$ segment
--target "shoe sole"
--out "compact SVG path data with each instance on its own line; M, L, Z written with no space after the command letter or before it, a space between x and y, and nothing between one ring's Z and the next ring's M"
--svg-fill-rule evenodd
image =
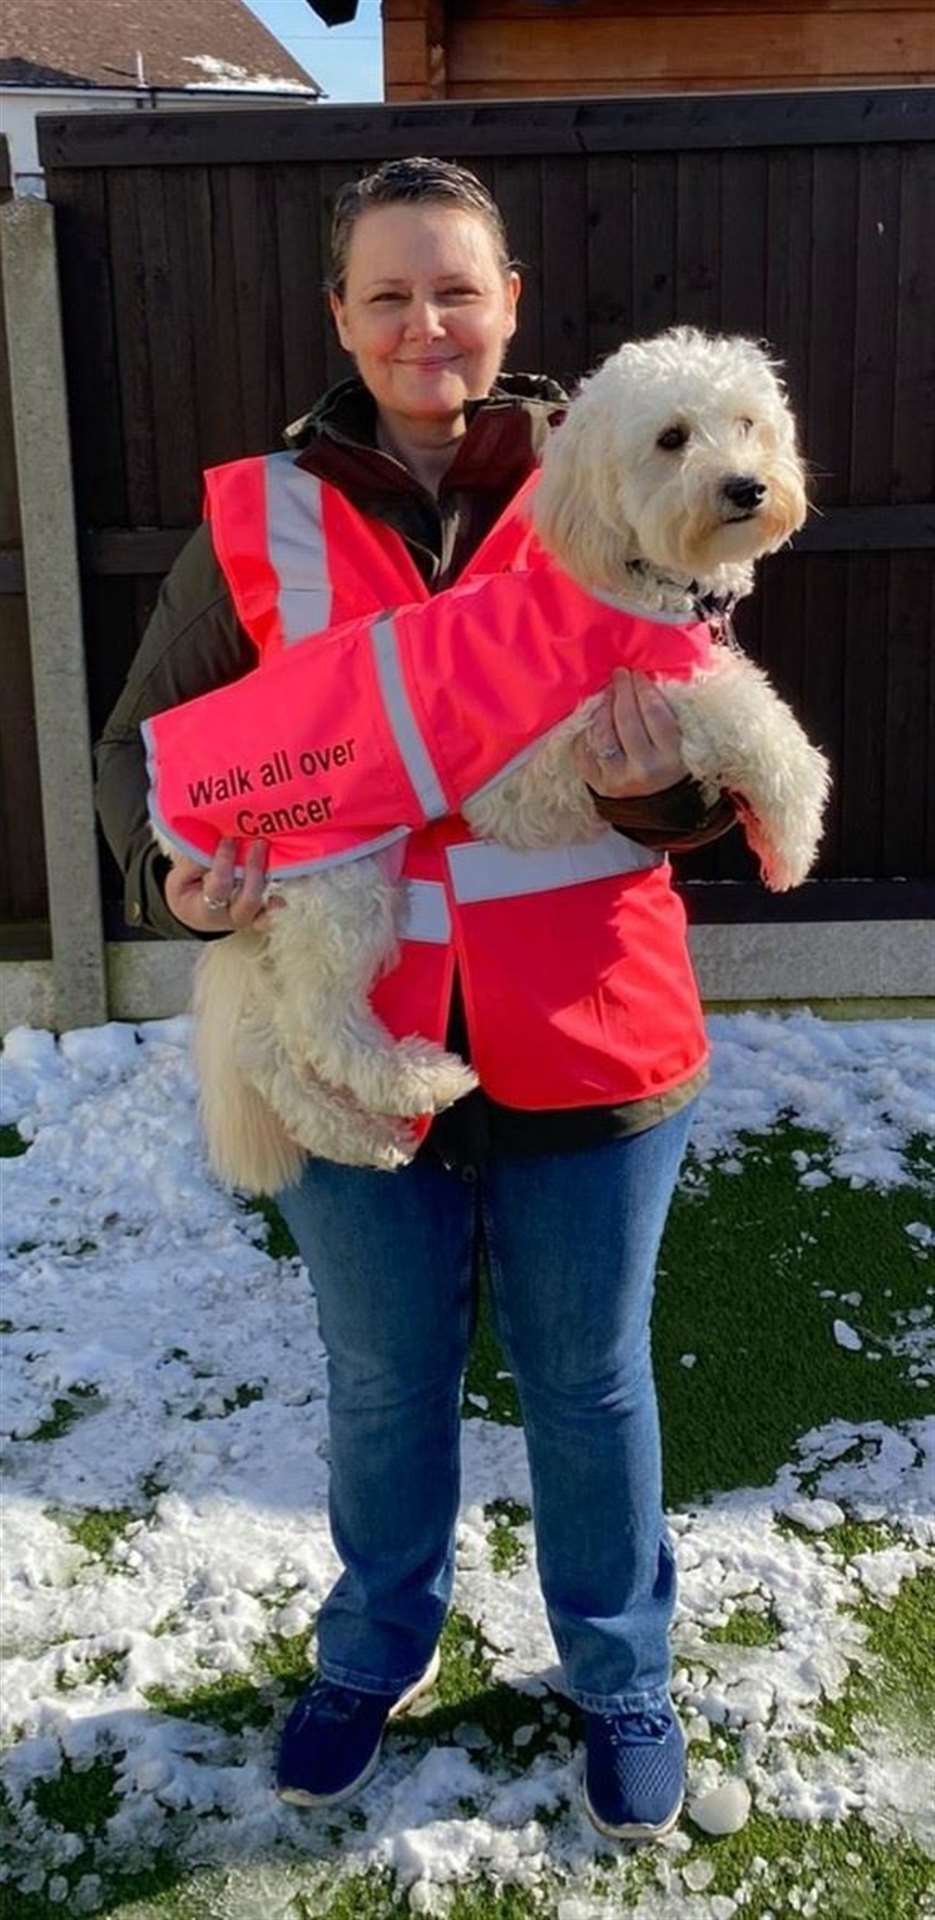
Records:
M656 1825L645 1823L629 1823L616 1826L604 1821L593 1809L585 1787L583 1794L584 1807L590 1821L597 1831L610 1838L626 1840L652 1840L666 1837L677 1825L684 1806L684 1796L680 1797L678 1804L665 1821Z
M303 1807L325 1807L338 1805L360 1792L376 1771L382 1752L382 1736L367 1764L358 1776L343 1789L329 1795L317 1795L300 1788L277 1788L277 1797L286 1803ZM403 1716L414 1703L434 1686L440 1672L440 1656L437 1647L429 1664L422 1676L407 1689L394 1704L387 1717L388 1721Z

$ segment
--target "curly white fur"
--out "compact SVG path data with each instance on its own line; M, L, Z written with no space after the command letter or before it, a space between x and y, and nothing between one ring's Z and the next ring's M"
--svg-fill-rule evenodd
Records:
M678 328L649 341L626 344L584 383L549 446L531 511L543 542L581 586L607 594L622 609L691 621L701 593L738 598L752 589L754 559L781 546L806 518L804 480L793 423L775 367L755 343ZM368 1005L373 982L395 961L401 892L384 856L370 857L277 887L287 901L265 935L239 934L209 947L199 962L195 1007L202 1110L212 1165L224 1182L271 1193L299 1176L304 1151L347 1163L391 1168L407 1163L415 1148L410 1118L437 1112L477 1084L473 1073L445 1049L416 1036L395 1042ZM727 790L735 799L768 885L779 890L803 881L817 850L828 783L827 765L759 669L730 647L720 647L711 668L686 681L659 682L680 723L684 763L710 799ZM571 752L601 702L597 695L559 724L525 761L463 809L474 833L514 848L540 848L593 840L605 830Z

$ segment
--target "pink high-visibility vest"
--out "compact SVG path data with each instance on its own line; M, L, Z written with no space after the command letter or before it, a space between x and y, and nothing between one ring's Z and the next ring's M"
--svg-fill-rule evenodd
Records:
M684 679L709 658L709 630L634 617L583 593L544 553L523 510L534 475L481 546L456 587L432 600L399 535L355 510L337 489L306 473L295 455L237 461L206 476L213 543L240 619L257 646L261 665L247 677L145 722L153 821L179 850L208 864L220 834L268 841L270 875L285 878L400 842L407 901L399 965L375 989L374 1005L394 1033L445 1037L455 961L461 969L474 1066L491 1097L522 1110L613 1104L667 1090L695 1072L707 1053L699 1004L685 942L684 917L663 858L610 829L593 843L542 852L517 852L474 839L458 811L464 803L533 751L541 737L623 666Z

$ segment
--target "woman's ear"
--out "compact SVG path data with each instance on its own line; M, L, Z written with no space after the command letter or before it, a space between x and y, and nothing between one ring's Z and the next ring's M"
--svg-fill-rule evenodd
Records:
M352 351L348 333L343 300L334 288L329 288L328 293L328 303L339 339L342 346L348 352Z
M520 275L515 269L511 269L507 276L506 283L507 318L504 335L504 339L508 341L514 337L517 325L517 305L522 292L522 281Z
M623 515L614 481L615 462L598 395L584 389L572 403L568 415L549 438L539 482L532 495L531 514L544 545L581 585L615 591L621 586L624 567L637 551L630 527Z

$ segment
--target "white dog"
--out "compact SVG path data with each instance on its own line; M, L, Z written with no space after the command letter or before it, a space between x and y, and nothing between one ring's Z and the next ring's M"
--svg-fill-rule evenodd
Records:
M793 422L775 367L756 344L677 328L649 341L626 344L584 382L550 443L531 509L542 542L580 586L611 598L621 609L690 622L716 608L724 611L752 589L754 560L782 546L806 518L805 486ZM401 892L388 856L369 856L275 887L286 902L265 934L242 931L206 948L198 964L195 989L195 1052L210 1159L222 1181L269 1193L299 1177L305 1154L389 1169L405 1164L415 1152L410 1118L439 1111L477 1084L465 1063L428 1040L394 1040L370 1009L369 992L396 954ZM729 643L715 648L715 665L685 681L661 683L679 722L684 763L710 801L725 789L735 798L768 887L779 890L801 883L815 855L828 783L827 765L759 670ZM586 842L606 832L571 750L602 702L596 695L553 730L528 759L463 808L474 834L520 850Z

